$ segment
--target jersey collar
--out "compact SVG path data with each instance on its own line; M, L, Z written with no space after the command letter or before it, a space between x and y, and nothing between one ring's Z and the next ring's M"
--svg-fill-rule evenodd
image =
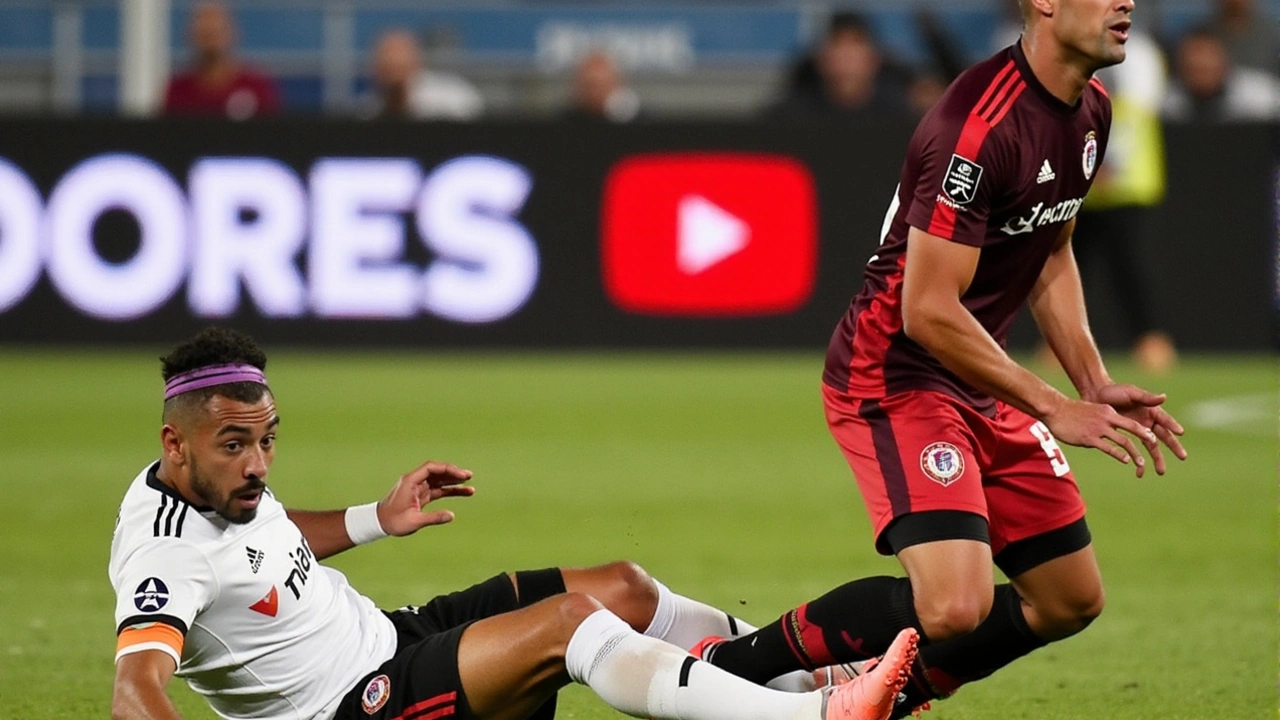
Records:
M1054 95L1046 88L1042 84L1034 73L1022 49L1021 38L1013 44L1011 49L1012 55L1020 73L1029 87L1046 107L1055 113L1066 116L1074 115L1083 104L1084 94L1075 105L1070 105Z
M192 508L201 513L210 513L214 512L214 508L207 506L199 506L191 503L183 497L174 489L159 480L157 473L161 462L157 461L147 470L146 484L150 487L168 496L191 506Z

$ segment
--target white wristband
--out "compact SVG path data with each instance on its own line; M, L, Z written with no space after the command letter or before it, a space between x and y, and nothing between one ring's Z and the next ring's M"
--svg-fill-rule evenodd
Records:
M345 526L348 536L355 545L363 545L388 536L378 521L377 511L377 502L347 508L344 518Z

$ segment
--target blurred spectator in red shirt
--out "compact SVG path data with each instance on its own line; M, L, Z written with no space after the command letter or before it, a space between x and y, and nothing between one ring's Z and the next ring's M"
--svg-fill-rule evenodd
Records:
M280 108L277 90L273 81L263 74L240 64L232 54L237 39L235 24L227 8L219 2L203 2L193 7L189 29L189 37L192 53L190 68L172 77L166 88L163 111L166 115L203 116L218 116L239 120L278 113Z

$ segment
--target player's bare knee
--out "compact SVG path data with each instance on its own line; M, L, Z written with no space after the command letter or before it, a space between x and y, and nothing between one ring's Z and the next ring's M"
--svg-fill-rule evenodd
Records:
M1080 632L1090 625L1101 613L1105 605L1105 596L1100 586L1094 590L1056 598L1042 607L1033 608L1039 618L1037 632L1047 640L1059 640Z
M1102 613L1106 604L1105 597L1105 593L1100 586L1096 592L1089 599L1087 603L1081 605L1079 616L1083 621L1086 626L1098 618Z
M637 631L642 632L647 628L652 619L658 603L658 586L651 576L638 564L628 561L619 561L604 567L613 576L614 582L610 585L616 589L616 596L613 603L606 603L617 614Z
M1065 599L1060 608L1056 623L1064 634L1074 634L1081 631L1099 617L1105 605L1105 595L1100 587L1094 592L1075 596Z
M598 600L590 595L578 592L568 592L556 597L558 615L562 629L566 632L566 639L588 617L599 610L604 609L604 605Z
M992 593L958 593L930 598L916 600L916 611L925 634L931 642L935 642L968 634L978 627L991 611L993 599Z
M659 594L655 580L640 565L631 561L618 561L605 566L615 575L618 582L627 589L628 593L655 603Z

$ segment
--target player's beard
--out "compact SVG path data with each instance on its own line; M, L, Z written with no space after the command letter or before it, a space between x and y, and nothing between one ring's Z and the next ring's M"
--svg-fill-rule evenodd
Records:
M1106 35L1099 40L1099 49L1095 56L1095 72L1102 69L1122 63L1126 57L1126 46L1115 42L1110 38L1109 29Z
M1097 40L1097 46L1093 54L1096 66L1094 71L1122 63L1126 57L1126 44L1113 38L1112 30L1119 22L1129 20L1127 16L1108 17L1102 33ZM1128 28L1129 33L1133 32L1132 24Z
M216 483L201 474L196 458L192 455L189 459L190 477L190 486L195 494L221 517L233 524L247 524L256 517L257 507L236 511L232 509L233 503L238 496L246 492L264 489L266 485L261 480L255 479L223 495L219 495Z

